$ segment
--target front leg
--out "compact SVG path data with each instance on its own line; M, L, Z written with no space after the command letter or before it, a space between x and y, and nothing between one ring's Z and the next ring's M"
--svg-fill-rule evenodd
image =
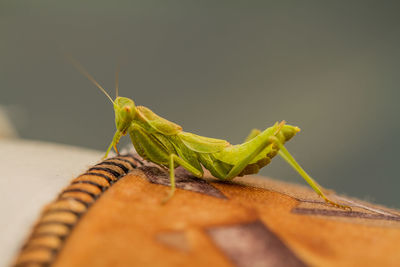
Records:
M112 147L115 151L119 156L119 152L116 145L118 144L121 137L121 133L117 130L115 133L111 143L108 148L103 158L103 159L107 158L108 155Z

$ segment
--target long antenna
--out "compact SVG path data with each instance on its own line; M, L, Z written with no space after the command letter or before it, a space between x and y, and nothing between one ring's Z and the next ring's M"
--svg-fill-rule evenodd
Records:
M93 76L91 76L81 64L76 60L70 56L68 55L66 55L67 60L71 62L71 63L79 72L85 76L95 85L108 97L110 101L114 104L114 102L110 96L102 86L95 80Z
M116 89L116 98L118 97L119 93L119 72L120 68L118 63L116 71L115 91Z

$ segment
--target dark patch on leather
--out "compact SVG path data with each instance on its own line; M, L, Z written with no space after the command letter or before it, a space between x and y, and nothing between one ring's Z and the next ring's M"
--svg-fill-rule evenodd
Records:
M231 260L233 264L239 267L263 266L267 267L271 266L275 267L298 266L306 266L281 240L278 236L269 229L259 220L252 222L232 225L228 225L209 228L207 230L208 234L220 250Z
M175 169L175 179L176 187L182 189L196 192L223 199L227 199L227 197L219 190L205 180L198 178L194 176L183 168L179 167ZM138 168L145 173L147 178L151 183L165 185L170 186L169 172L156 166L146 165Z
M357 218L364 219L377 220L396 221L400 221L400 215L392 212L375 207L372 207L365 203L364 204L353 200L344 198L345 197L336 196L337 199L344 201L354 209L355 208L360 209L365 211L354 211L356 210L348 211L337 209L311 208L312 207L298 207L303 203L308 203L325 206L330 206L326 202L318 200L296 198L300 203L290 211L293 213L303 215L313 215L333 217Z
M377 213L370 213L355 211L333 210L324 209L302 208L296 207L291 210L292 214L293 213L308 215L334 216L339 217L349 217L353 218L372 219L387 220L396 221L400 221L400 216L397 216L393 214L393 216Z

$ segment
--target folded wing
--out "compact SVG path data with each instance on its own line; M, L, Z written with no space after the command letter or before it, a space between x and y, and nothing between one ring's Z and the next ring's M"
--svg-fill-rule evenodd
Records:
M230 145L226 140L211 138L205 137L182 131L177 134L178 136L185 145L190 149L196 152L201 153L214 153L218 152L222 150Z

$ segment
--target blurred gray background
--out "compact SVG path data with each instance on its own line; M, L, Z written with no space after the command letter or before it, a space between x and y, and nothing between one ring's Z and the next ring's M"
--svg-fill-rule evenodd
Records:
M63 58L64 51L78 59L98 81L114 95L114 78L117 62L120 61L120 95L133 98L137 104L147 106L160 115L183 126L185 130L207 136L226 139L233 143L240 143L252 128L266 128L278 120L285 120L303 129L287 146L307 171L321 184L336 191L400 209L400 183L398 165L400 142L399 104L400 70L400 1L228 1L224 2L182 1L4 1L0 1L0 105L5 105L22 138L55 142L103 150L108 146L114 132L113 109L107 98ZM293 182L305 183L283 160L277 158L261 174Z

